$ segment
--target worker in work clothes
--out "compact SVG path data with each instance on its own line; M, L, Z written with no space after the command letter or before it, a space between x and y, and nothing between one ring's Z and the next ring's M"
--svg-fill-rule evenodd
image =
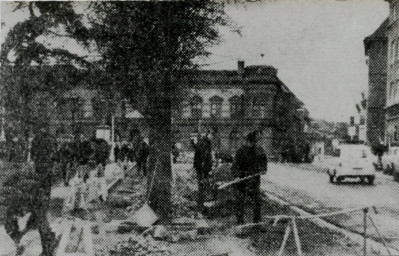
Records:
M265 174L267 170L267 157L262 147L258 146L258 142L260 138L260 133L256 131L248 134L246 141L246 145L244 145L237 151L234 162L232 167L232 171L235 178L240 179L254 175L254 177L238 182L235 186L237 194L236 201L236 212L237 224L240 225L244 223L245 205L245 201L248 197L252 203L253 211L253 222L256 223L261 222L261 208L262 200L260 190L260 175L256 174Z
M197 176L198 186L198 193L197 202L198 212L203 214L205 209L204 208L204 204L207 194L207 190L208 192L210 188L209 179L209 175L212 170L212 151L211 134L209 131L206 136L202 138L196 143L192 143L195 151L194 154L194 168L196 172Z
M34 179L37 185L32 187L30 203L27 204L29 208L24 210L32 213L31 214L29 221L31 227L37 227L40 235L43 256L52 256L56 245L55 235L50 226L47 216L47 212L49 208L52 182L52 173L56 156L57 146L55 138L50 135L48 125L43 125L34 138L32 142L31 155L34 165Z

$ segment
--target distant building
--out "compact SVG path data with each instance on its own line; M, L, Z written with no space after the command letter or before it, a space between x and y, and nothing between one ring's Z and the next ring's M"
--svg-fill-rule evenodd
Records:
M393 145L398 146L399 144L399 20L399 2L395 0L387 0L390 6L389 23L387 27L388 50L387 63L387 88L386 111L386 141L389 145Z
M364 39L365 54L368 58L367 62L368 66L368 93L366 113L366 126L367 142L371 145L379 144L384 141L385 133L385 109L387 97L387 63L388 41L387 32L389 21L388 17L374 33ZM359 134L359 140L363 140L363 134Z
M239 61L237 70L201 70L184 72L175 80L184 88L183 97L174 113L173 120L176 141L181 143L183 150L192 150L189 139L196 136L198 132L204 133L209 130L213 135L213 145L215 150L220 152L233 153L245 142L245 135L252 131L257 130L262 132L261 144L265 149L270 157L279 155L282 145L291 141L302 144L306 141L306 128L308 121L308 113L303 104L277 76L277 70L270 66L245 66L244 61Z
M245 142L245 137L248 133L256 130L261 132L262 136L261 144L271 158L278 155L283 145L289 142L304 145L307 139L307 130L309 119L309 114L304 105L284 83L278 78L276 68L269 66L245 66L244 61L238 61L238 70L200 70L184 71L173 76L173 82L179 85L179 100L174 105L172 117L172 125L174 141L182 145L182 150L193 151L190 139L202 133L209 131L213 134L213 146L216 152L233 153ZM114 137L116 141L131 140L140 135L149 137L149 128L141 110L137 106L142 105L140 99L134 104L130 102L128 96L115 92L111 97L110 92L103 91L101 83L106 84L107 80L101 74L77 75L75 81L67 81L69 76L62 66L44 67L36 67L34 72L43 73L57 73L57 81L66 81L57 88L68 86L66 90L54 91L50 93L41 92L35 101L43 105L43 109L53 108L48 117L42 117L50 121L52 131L58 138L73 137L91 138L100 133L107 134L106 127L114 123L115 131ZM45 79L45 75L37 76ZM46 84L45 80L38 82Z
M362 94L362 99L357 105L356 103L357 115L355 116L351 116L349 122L348 134L350 137L350 142L360 143L364 143L367 142L367 128L366 124L367 112L367 99L364 94L363 92Z

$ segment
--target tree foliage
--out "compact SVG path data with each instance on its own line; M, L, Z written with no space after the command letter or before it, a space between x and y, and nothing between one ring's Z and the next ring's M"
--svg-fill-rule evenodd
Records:
M64 90L67 83L60 83L59 78L53 68L55 64L68 64L65 68L70 70L72 65L88 66L88 64L83 58L64 49L48 47L45 44L58 39L61 34L73 38L84 46L88 46L89 42L88 29L84 26L80 15L76 14L72 2L16 2L14 11L24 9L29 11L29 17L23 21L19 22L9 30L4 42L1 46L1 80L0 85L2 100L1 104L5 107L7 114L7 122L15 135L27 139L33 125L41 120L37 118L42 117L41 122L48 122L48 116L45 111L52 106L45 97L50 91L53 95L59 90ZM69 75L73 78L76 72L72 71Z
M171 169L170 162L170 155L172 147L172 112L178 99L181 85L174 83L173 78L179 75L179 72L185 69L195 68L194 59L208 54L208 48L219 41L219 26L228 25L228 20L225 14L223 5L212 1L187 1L165 2L156 1L144 2L122 1L124 2L98 2L93 5L95 15L91 16L92 34L99 51L103 56L105 69L111 83L108 88L128 96L133 104L144 113L150 125L150 141L152 148L149 168L152 175L156 174L150 195L151 206L163 217L171 212L170 193Z

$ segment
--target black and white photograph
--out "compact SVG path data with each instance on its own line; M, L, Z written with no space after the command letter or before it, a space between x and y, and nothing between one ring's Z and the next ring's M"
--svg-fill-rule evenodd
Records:
M399 0L206 0L10 1L0 0L0 256L320 256L399 256Z

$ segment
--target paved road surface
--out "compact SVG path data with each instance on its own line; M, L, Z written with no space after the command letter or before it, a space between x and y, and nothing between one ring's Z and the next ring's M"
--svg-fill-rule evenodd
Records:
M262 189L272 193L298 207L317 213L323 213L346 209L373 205L377 207L378 214L370 213L373 219L383 236L391 238L387 240L390 246L399 249L399 184L388 179L377 176L374 186L354 184L333 185L329 183L327 174L319 168L312 169L308 169L290 164L272 164L269 165L268 174L262 177ZM363 232L363 212L330 217L328 220L338 225L359 233ZM373 227L369 226L368 230L372 236L377 236Z

